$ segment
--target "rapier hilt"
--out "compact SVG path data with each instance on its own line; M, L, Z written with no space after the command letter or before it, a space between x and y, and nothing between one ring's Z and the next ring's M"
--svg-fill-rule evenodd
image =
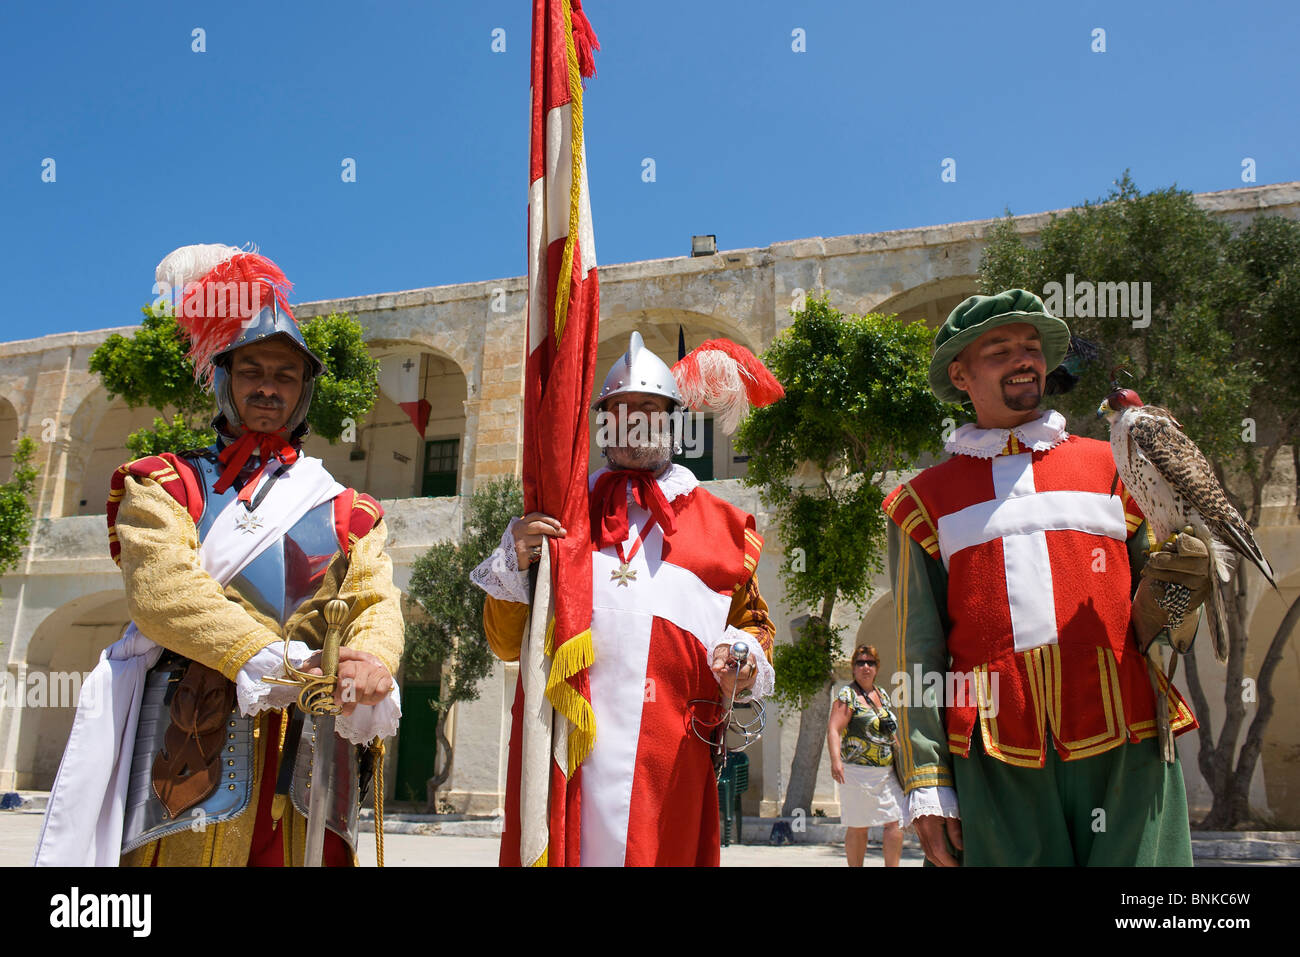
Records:
M715 772L720 774L728 754L741 752L758 740L765 726L765 711L760 700L741 701L742 706L751 707L757 713L750 722L742 722L735 715L736 693L734 682L730 699L726 703L715 700L695 699L688 702L691 732L700 740L709 745L713 752ZM742 640L731 645L727 659L727 668L735 670L737 681L750 656L749 644ZM728 732L741 737L741 743L735 747L728 747L726 741ZM700 711L711 710L718 715L713 721L701 716Z
M342 644L342 631L349 612L347 602L337 598L327 601L323 613L326 624L326 632L321 651L320 667L322 674L318 676L307 673L294 667L288 656L290 634L285 635L282 650L282 655L286 678L263 677L263 682L300 687L297 703L300 709L311 715L338 715L342 710L334 695L336 687L340 648ZM305 624L319 612L314 610L300 621Z

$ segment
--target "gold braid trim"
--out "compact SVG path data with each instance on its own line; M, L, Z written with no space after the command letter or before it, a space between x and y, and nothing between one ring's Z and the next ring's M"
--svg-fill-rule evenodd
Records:
M566 57L568 66L571 115L571 173L569 221L555 297L555 341L558 348L566 322L574 247L579 228L581 188L581 162L583 139L582 83L573 35L571 5L570 0L563 0L562 5L565 34ZM544 91L538 91L540 97Z

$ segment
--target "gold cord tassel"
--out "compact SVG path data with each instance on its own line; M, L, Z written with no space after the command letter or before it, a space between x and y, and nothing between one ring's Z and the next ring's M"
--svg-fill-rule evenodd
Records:
M277 758L277 770L283 757L290 715L289 708L280 710L279 735ZM281 821L287 802L287 795L277 793L273 797L271 813L272 820L277 823Z
M376 763L374 775L374 800L377 864L380 868L384 867L384 841L383 818L384 770L385 747L382 739L376 737L376 741L372 748Z

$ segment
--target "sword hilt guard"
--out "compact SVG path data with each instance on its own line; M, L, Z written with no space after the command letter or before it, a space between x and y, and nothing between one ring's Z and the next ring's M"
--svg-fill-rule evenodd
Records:
M334 697L336 685L343 626L349 615L348 603L340 599L332 599L325 604L323 615L327 628L321 651L320 667L322 672L320 676L309 674L294 667L288 656L290 636L285 634L282 650L286 678L263 677L264 682L301 687L297 703L301 710L311 715L337 715L343 710ZM299 622L305 623L319 613L314 609Z

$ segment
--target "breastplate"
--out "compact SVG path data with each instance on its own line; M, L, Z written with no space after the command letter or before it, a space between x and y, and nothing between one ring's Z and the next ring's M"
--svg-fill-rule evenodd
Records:
M169 724L167 688L182 675L186 660L167 654L148 677L137 731L123 837L123 852L196 825L210 825L240 816L254 801L251 784L255 755L253 731L257 718L244 716L236 705L229 719L227 772L217 790L181 819L170 819L150 787L149 772ZM280 631L294 614L316 595L328 566L340 550L333 520L332 500L312 508L225 585L274 624L273 630ZM354 848L360 795L359 750L336 735L332 743L335 759L335 799L330 802L326 825ZM204 509L196 526L202 543L218 515L237 498L239 490L213 491L222 467L211 448L205 453L187 459L195 466L203 486ZM289 797L305 817L307 813L307 787L315 744L314 719L304 720Z
M281 628L298 609L316 593L328 565L340 550L333 520L333 502L329 501L315 507L300 518L288 532L273 542L226 585L261 614L277 623ZM204 490L204 510L198 522L198 538L203 541L219 514L237 498L238 490L232 487L219 494L212 489L220 475L221 464L214 457L205 456L189 460L196 464Z

